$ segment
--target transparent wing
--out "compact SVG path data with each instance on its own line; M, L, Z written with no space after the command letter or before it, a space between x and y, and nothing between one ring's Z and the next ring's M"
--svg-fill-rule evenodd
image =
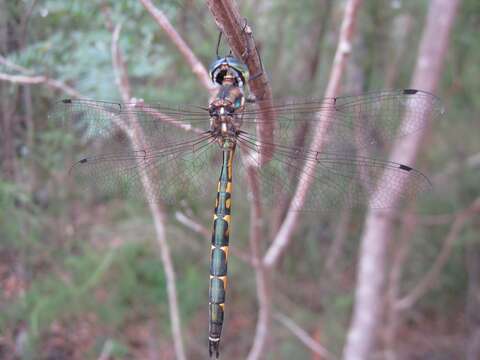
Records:
M214 182L209 177L209 168L218 166L217 146L213 146L209 131L209 113L199 107L176 107L153 106L140 103L116 103L88 100L64 100L56 105L51 114L53 118L64 126L80 140L81 148L73 154L77 158L70 171L81 186L92 186L102 193L124 196L139 196L144 193L153 198L159 197L168 202L173 202L193 194L197 196L205 195L214 189ZM145 187L145 175L150 179L150 185Z
M413 197L421 191L430 187L428 178L410 166L382 160L393 138L410 134L444 113L440 100L431 94L415 90L397 90L393 91L372 93L359 96L291 103L276 104L271 110L275 112L278 120L275 126L273 142L261 142L256 135L257 126L262 122L256 110L245 110L243 131L238 138L244 163L253 164L259 171L263 201L270 206L292 199L302 173L307 172L306 176L311 185L304 203L292 204L291 208L300 211L314 211L341 206L356 207L368 204L374 208L384 208L391 206L390 198L396 191L403 180L407 180L407 186L399 196L405 199ZM318 123L328 119L332 122L324 136L324 142L321 148L311 144ZM264 164L259 163L260 153L265 151L272 154L272 159ZM381 192L378 185L382 181Z
M330 125L324 137L325 140L320 150L326 152L351 152L355 149L368 148L375 148L383 152L393 138L404 136L416 131L433 120L443 115L444 109L440 99L430 93L419 90L409 89L388 91L372 92L357 96L346 96L314 100L305 100L275 103L270 109L276 116L274 135L274 142L287 146L300 147L310 144L314 133L316 124L329 119ZM256 128L264 121L259 116L260 112L254 104L243 113L244 124L243 129L251 133L256 133Z

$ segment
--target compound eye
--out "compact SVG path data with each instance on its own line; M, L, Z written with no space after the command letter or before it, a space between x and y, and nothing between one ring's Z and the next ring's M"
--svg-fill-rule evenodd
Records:
M209 113L211 117L216 116L218 116L218 111L216 107L213 107L209 108Z
M241 107L242 101L240 97L236 99L234 105L236 109L237 109Z
M227 114L233 114L235 110L235 108L229 105L225 107L225 110Z

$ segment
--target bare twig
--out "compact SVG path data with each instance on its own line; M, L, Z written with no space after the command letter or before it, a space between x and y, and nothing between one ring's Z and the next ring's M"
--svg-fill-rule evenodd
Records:
M380 215L373 209L369 209L360 247L354 308L350 327L344 351L344 359L349 360L370 358L375 341L378 325L381 319L383 306L383 287L385 279L385 269L388 241L391 236L393 223L390 218ZM419 53L412 81L411 88L419 88L434 93L440 77L443 61L448 45L450 32L460 0L432 0L430 4L426 23L419 49ZM400 163L413 164L423 140L427 126L418 131L398 140L393 148L391 158ZM388 207L394 209L406 184L405 179L399 179L396 189L390 193ZM382 191L383 179L380 178L378 191Z
M286 316L280 313L276 313L272 316L283 325L290 331L306 346L315 353L328 360L330 359L334 359L333 355L319 343L315 340L304 330L299 326L292 320Z
M48 77L41 75L34 75L30 76L24 75L12 75L0 73L0 81L4 81L19 84L35 85L36 84L45 84L50 87L56 89L60 90L73 97L80 97L80 94L76 90L64 83L58 80L52 79Z
M410 293L399 300L394 305L394 307L399 310L404 310L410 308L416 302L432 287L439 275L443 267L446 263L448 259L454 244L465 224L468 220L480 212L480 197L474 201L470 207L457 215L443 244L441 251L428 272L410 292Z
M156 21L158 24L165 32L172 42L178 49L190 66L193 72L197 77L202 85L209 91L211 95L214 95L215 87L211 80L207 71L200 61L195 55L191 49L171 24L168 19L160 9L156 8L154 4L149 0L139 0Z
M175 273L165 232L165 215L164 210L160 202L150 196L146 196L151 213L154 221L154 225L162 263L164 268L167 286L167 293L169 305L173 341L177 358L181 360L186 359L181 328L176 290ZM117 84L124 102L128 103L131 98L131 91L125 64L118 42L121 26L116 26L113 32L112 39L112 60ZM127 133L134 149L141 148L144 142L142 129L138 126L135 117L130 120L132 127ZM144 167L139 166L140 177L146 194L153 194L153 184Z
M27 74L31 73L32 72L28 69L24 67L19 65L12 62L6 58L4 56L0 55L0 64L1 64L14 70L22 73Z
M361 0L349 0L346 7L341 29L337 48L332 67L332 70L326 92L326 97L334 97L337 93L340 86L340 82L351 48L351 43L354 33L356 15L360 6ZM291 236L298 222L299 211L289 211L272 244L268 250L263 260L267 267L273 267L290 242ZM291 202L291 207L299 207L304 202L313 178L313 174L315 167L306 163L300 178L298 186ZM331 118L323 118L318 124L311 146L316 151L321 151L325 138L325 134L328 129Z
M175 218L182 224L193 231L203 236L209 238L207 237L211 236L211 231L209 230L201 224L190 218L183 213L179 211L178 210L175 214Z
M268 280L268 273L261 262L260 245L262 230L262 215L260 199L260 188L257 169L247 165L246 169L249 185L252 192L251 200L250 227L250 247L255 269L257 296L259 309L253 345L247 357L248 360L255 360L261 357L266 344L270 322L271 310L270 291L269 287L270 283Z

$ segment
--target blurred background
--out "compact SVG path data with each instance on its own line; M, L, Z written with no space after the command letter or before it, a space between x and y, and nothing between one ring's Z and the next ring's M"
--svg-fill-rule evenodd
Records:
M86 98L108 100L121 99L111 62L112 26L122 24L119 42L126 63L133 96L149 102L207 105L209 96L179 52L139 1L0 0L0 359L175 359L164 273L149 207L141 196L129 201L96 195L78 188L68 173L71 156L63 151L67 134L48 120L48 113L56 100L77 95ZM410 203L398 213L389 242L385 294L395 290L399 299L408 294L438 265L421 297L399 312L385 310L385 320L380 324L373 359L463 359L468 349L480 348L479 288L480 270L480 221L474 205L480 195L480 41L480 1L462 0L456 17L437 92L444 102L447 116L432 126L415 165L430 177L434 187L430 197ZM287 253L282 258L271 281L276 285L273 307L280 316L272 321L265 359L325 359L307 347L292 331L292 323L328 350L333 359L341 357L353 308L359 245L366 212L338 209L315 216L302 216ZM346 1L312 0L296 1L238 0L241 14L249 20L275 98L322 97L329 77ZM409 87L430 1L364 0L360 9L353 46L342 85L342 93L356 94L371 90ZM214 193L211 199L191 198L188 202L166 206L165 227L175 270L180 318L188 359L206 359L209 245ZM245 359L252 344L258 309L254 269L248 262L250 209L246 198L234 204L226 322L222 342L224 359ZM154 2L206 67L215 57L218 30L205 3L195 0L158 1ZM263 251L274 236L275 225L266 222L261 247ZM221 51L228 52L224 42Z

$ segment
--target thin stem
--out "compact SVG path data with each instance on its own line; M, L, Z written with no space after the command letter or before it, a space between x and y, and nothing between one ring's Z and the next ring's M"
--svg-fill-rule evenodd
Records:
M262 236L262 214L260 200L260 188L257 169L251 166L247 166L246 170L249 185L252 192L251 200L250 227L250 247L255 271L257 292L258 308L258 316L253 344L247 358L249 360L254 360L259 359L263 352L268 338L271 313L271 303L268 276L268 272L263 266L260 260L261 255L259 247Z
M206 89L214 96L215 87L211 80L207 71L199 59L195 55L191 49L180 35L171 24L163 12L159 9L149 0L140 0L144 7L148 11L158 24L165 32L169 38L183 56L202 85Z
M162 204L151 196L147 196L147 200L154 223L154 227L156 232L156 237L162 263L165 273L172 331L173 341L177 358L181 360L186 359L181 328L176 287L175 273L171 257L170 250L166 237L165 228L165 214ZM112 60L117 84L123 101L128 103L132 97L126 67L121 50L118 45L120 30L120 26L117 25L113 31L112 40ZM143 134L142 130L139 126L135 126L137 122L132 112L129 120L132 125L132 131L127 132L133 148L142 148L143 140ZM143 167L139 166L142 184L146 194L152 194L153 185L152 181Z

